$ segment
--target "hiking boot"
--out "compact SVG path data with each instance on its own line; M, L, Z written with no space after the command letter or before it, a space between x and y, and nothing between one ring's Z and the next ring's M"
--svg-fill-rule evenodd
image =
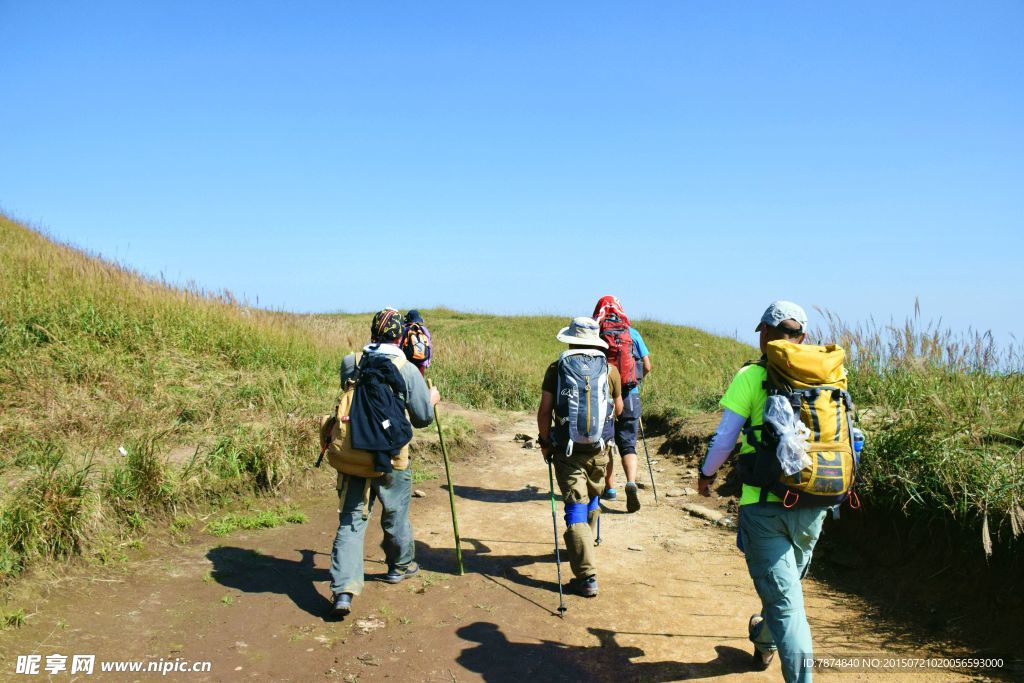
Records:
M568 586L569 591L585 597L594 597L598 595L599 590L596 575L584 578L574 578L569 581Z
M335 616L347 616L351 611L351 606L352 594L348 593L337 593L333 595L333 605L331 613Z
M419 568L417 563L413 562L404 569L394 566L390 567L385 579L385 581L391 584L397 584L406 579L417 576L419 572Z
M607 487L603 493L601 497L606 500L612 501L617 499L617 493L616 489L611 487Z
M775 656L775 651L762 652L762 651L755 648L752 657L753 665L756 670L763 671L769 667Z
M774 649L764 651L756 646L755 632L759 631L764 620L761 614L755 614L751 616L748 625L748 632L750 640L755 642L755 649L752 655L752 662L755 669L762 671L766 670L774 659L775 653Z
M634 513L639 511L641 507L637 492L638 490L636 484L633 482L628 482L625 487L627 502L626 508L628 513Z

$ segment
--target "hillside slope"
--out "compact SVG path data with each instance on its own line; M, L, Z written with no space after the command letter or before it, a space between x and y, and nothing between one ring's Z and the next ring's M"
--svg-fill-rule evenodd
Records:
M241 495L273 495L304 481L316 449L317 416L328 411L336 395L336 368L343 354L364 344L370 315L302 316L249 309L227 293L174 287L53 241L0 215L0 480L0 577L14 577L35 559L89 552L107 553L106 541L127 538L162 515L192 505L224 505ZM544 369L564 347L553 338L566 319L553 317L502 317L437 310L424 312L435 336L437 361L430 373L447 399L475 408L520 409L535 406ZM732 369L754 352L749 347L691 329L644 321L636 323L656 351L656 368L644 393L654 411L680 415L713 405ZM453 442L467 426L452 420Z

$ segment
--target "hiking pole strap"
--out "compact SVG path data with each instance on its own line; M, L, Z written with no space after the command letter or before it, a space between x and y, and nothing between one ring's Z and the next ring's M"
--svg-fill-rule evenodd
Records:
M644 426L643 428L642 418L638 418L638 423L642 440L644 446L645 454L650 476L652 488L657 506L659 504L656 486L654 478L653 471L646 440Z
M461 540L458 526L453 487L449 460L446 447L443 436L443 432L439 417L437 406L435 404L433 408L435 424L436 424L445 467L449 498L453 524L453 529L455 540L456 557L459 576L464 575L464 569L461 550ZM429 388L433 388L433 382L429 380L427 382Z

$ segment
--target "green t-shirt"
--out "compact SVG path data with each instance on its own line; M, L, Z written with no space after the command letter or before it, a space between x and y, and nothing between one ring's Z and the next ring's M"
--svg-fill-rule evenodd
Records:
M720 406L749 419L751 427L763 424L763 415L767 394L763 386L767 376L765 368L752 363L739 370L720 401ZM740 505L759 502L761 491L759 487L743 484ZM745 436L740 449L741 454L754 452L755 448L749 441L749 436ZM771 502L781 502L781 498L769 493L767 500Z

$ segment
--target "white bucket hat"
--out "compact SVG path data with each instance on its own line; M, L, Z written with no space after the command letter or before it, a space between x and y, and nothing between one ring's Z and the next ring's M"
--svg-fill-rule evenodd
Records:
M590 346L607 349L608 345L600 336L600 325L590 317L576 317L571 322L569 326L562 329L556 336L558 340L568 344Z

